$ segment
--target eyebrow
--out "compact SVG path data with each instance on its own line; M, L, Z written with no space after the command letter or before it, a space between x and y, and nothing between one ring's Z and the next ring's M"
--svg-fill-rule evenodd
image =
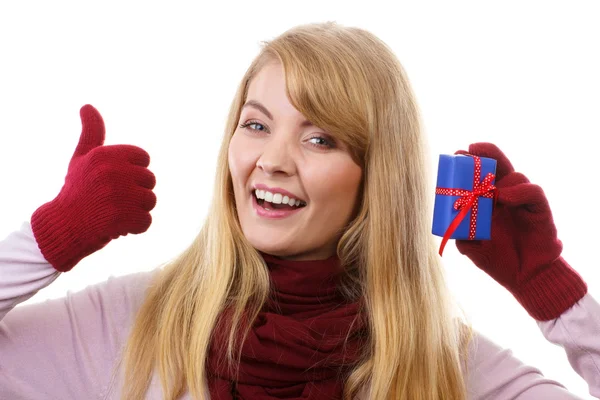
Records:
M273 116L272 115L266 107L259 102L255 100L249 100L243 105L242 109L246 107L251 107L256 109L260 111L264 114L271 120L273 120ZM314 124L308 120L304 120L300 125L302 127L307 127L314 126Z

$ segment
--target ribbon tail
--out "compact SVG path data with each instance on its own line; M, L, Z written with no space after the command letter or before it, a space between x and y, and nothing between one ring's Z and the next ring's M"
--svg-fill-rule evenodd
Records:
M443 251L447 242L458 227L469 211L472 207L474 200L475 199L471 199L468 203L463 206L460 212L454 219L447 229L443 237L440 247L439 251L439 255L442 256Z

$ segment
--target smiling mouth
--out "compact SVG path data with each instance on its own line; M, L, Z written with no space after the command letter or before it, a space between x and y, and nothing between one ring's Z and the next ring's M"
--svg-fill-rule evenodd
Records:
M279 210L294 210L306 207L306 204L304 203L298 206L294 205L295 206L291 206L288 204L282 204L284 203L279 204L266 201L262 199L257 198L255 193L252 193L252 195L257 202L258 205L264 208Z

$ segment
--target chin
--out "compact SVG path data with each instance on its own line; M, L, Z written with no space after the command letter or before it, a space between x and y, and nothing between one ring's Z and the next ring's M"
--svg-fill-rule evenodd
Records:
M269 241L267 237L252 237L247 239L254 248L258 251L279 257L287 257L299 253L299 251L291 246L289 242L281 242Z
M281 244L265 243L262 241L258 242L250 240L251 245L257 250L265 253L277 256L284 256L289 253L289 246Z

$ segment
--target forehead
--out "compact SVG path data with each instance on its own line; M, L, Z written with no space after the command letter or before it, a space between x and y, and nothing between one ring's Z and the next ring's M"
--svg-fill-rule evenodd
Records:
M285 76L283 66L277 62L269 62L251 79L248 91L251 94L262 94L272 92L278 92L282 90L285 92Z
M266 114L270 119L276 119L279 117L286 118L305 119L303 115L291 104L287 96L286 89L285 73L280 63L271 62L263 67L250 82L247 95L246 102L258 102L270 112ZM247 106L243 108L248 112L252 110L265 112L259 108Z

